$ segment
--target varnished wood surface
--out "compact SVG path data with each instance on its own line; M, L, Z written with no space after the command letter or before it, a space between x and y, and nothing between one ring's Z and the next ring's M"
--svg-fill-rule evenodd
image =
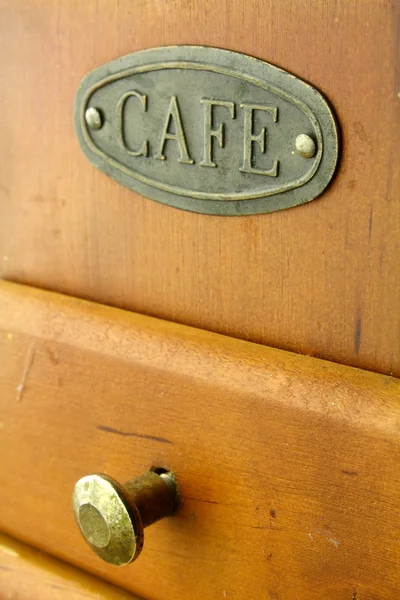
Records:
M236 600L264 598L268 600L391 600L400 597L400 548L397 540L400 527L400 380L273 349L75 299L3 282L0 286L0 481L0 528L67 561L79 565L150 600ZM83 542L72 515L71 494L76 480L91 472L106 472L122 482L156 464L175 470L184 502L178 514L146 529L144 550L136 563L120 569L103 564Z
M400 7L398 0L245 0L168 0L74 1L0 0L0 272L6 278L261 343L385 373L400 375L400 156L399 39ZM202 44L231 49L264 59L297 75L322 90L334 107L341 127L343 145L342 162L335 181L318 201L279 213L242 218L222 218L186 213L144 199L97 172L80 150L73 127L72 113L75 94L81 78L90 70L121 55L149 47L176 44Z
M95 578L48 555L0 533L0 600L79 600L83 599L98 600L139 600L139 598L123 590L102 582L99 578Z

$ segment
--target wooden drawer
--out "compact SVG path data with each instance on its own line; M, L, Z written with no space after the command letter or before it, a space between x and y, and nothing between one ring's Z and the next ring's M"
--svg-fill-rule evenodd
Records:
M0 529L140 595L153 600L259 599L300 600L348 598L367 600L392 600L400 594L398 529L400 524L400 383L397 379L249 343L32 288L4 282L0 283L0 409L1 419L0 442L1 467ZM75 481L89 472L103 472L124 481L154 465L162 465L175 471L184 502L176 515L146 529L144 552L134 564L122 568L107 566L84 543L72 516L71 496Z

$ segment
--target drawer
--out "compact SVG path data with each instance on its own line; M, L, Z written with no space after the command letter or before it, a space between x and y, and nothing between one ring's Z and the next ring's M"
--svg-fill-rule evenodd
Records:
M143 597L154 600L198 600L233 599L311 600L332 599L392 600L400 594L398 530L400 522L400 383L398 379L246 342L50 292L1 281L0 286L0 450L1 462L0 529L73 565L78 566ZM70 499L77 480L88 473L103 472L122 482L156 465L174 471L183 501L176 514L146 529L143 553L132 565L117 568L102 561L86 545L75 523Z

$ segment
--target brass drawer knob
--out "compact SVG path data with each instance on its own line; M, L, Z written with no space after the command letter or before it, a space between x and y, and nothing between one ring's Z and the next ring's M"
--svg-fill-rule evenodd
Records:
M174 513L178 505L178 494L176 481L173 474L162 469L155 469L147 472L136 478L130 480L123 485L105 474L93 474L83 477L76 483L73 495L73 507L76 520L87 543L106 562L121 566L128 564L138 557L142 549L144 541L144 528L153 523Z

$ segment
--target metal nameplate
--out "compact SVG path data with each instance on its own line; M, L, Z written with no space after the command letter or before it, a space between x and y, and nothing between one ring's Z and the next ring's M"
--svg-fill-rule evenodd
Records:
M234 52L209 47L177 46L145 50L117 59L89 73L82 82L77 94L75 109L75 122L78 138L85 154L94 165L119 182L146 197L179 208L195 212L220 215L244 215L272 212L305 203L318 197L332 178L338 158L338 132L332 112L323 96L314 88L293 75L265 62Z

